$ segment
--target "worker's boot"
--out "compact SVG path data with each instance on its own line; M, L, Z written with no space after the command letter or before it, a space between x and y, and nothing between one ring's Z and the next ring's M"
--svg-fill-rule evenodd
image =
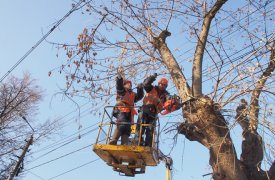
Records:
M152 147L152 142L153 144L152 140L153 142L153 129L152 128L148 128L146 132L145 145L146 146Z
M119 132L118 128L116 128L114 133L112 137L112 140L108 143L111 145L117 145L117 142L120 136L120 130Z
M129 136L124 134L121 136L121 145L128 145L129 141Z
M140 145L141 146L145 146L144 138L142 137L141 136Z
M116 139L114 139L110 141L109 144L112 145L117 145L117 141L119 140Z

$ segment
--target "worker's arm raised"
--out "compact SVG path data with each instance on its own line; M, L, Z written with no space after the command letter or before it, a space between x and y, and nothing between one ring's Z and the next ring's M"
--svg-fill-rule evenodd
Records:
M144 95L143 86L143 85L141 82L139 85L138 83L137 89L137 93L135 95L135 102L136 102L142 99Z
M122 95L126 92L125 91L123 84L123 79L119 74L116 78L116 89L118 94Z
M157 74L156 72L155 74L150 76L145 79L143 84L144 86L144 88L146 92L150 92L153 88L153 87L152 83L156 80Z

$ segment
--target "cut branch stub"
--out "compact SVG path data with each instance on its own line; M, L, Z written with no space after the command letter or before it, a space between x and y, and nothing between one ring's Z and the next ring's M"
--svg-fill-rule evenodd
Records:
M247 116L249 111L248 110L248 104L246 100L245 99L241 99L240 105L237 107L236 112L237 113L235 117L236 121L239 123L243 130L244 131L248 130L249 124L249 122Z

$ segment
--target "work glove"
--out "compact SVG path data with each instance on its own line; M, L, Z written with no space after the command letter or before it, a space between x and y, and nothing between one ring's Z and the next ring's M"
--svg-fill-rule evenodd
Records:
M154 73L154 75L149 76L150 82L152 82L156 80L157 74L158 73Z
M122 78L121 74L117 74L117 79L122 79Z
M118 67L117 72L117 78L119 79L123 78L123 68L122 67Z

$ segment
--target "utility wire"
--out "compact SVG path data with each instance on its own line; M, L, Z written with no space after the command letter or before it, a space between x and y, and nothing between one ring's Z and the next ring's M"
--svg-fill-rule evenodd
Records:
M98 122L95 123L83 129L78 130L78 131L67 136L57 141L34 152L35 153L43 151L56 146L63 143L73 140L80 139L77 137L73 137L74 135L79 134L79 133L87 130L93 127L98 124L100 123ZM89 112L84 115L81 115L81 119L82 118L85 116L89 115ZM80 135L81 137L85 135L86 135L87 131L86 133L84 133ZM88 109L83 112L90 110L89 107ZM71 119L73 119L72 117ZM70 138L71 137L73 138Z
M63 158L75 153L88 148L89 147L94 145L96 143L91 143L93 144L90 144L86 146L80 148L76 150L70 152L61 156L55 158L40 164L32 167L28 169L25 169L23 172L29 171L36 168L40 167L49 163ZM104 141L105 139L104 140L100 140L99 143Z
M66 142L63 144L45 153L36 158L37 159L32 160L32 162L33 162L51 153L69 144L79 139L76 137L70 140L71 141ZM97 130L99 128L95 128L87 132L82 134L82 136L84 136Z
M54 122L59 121L65 118L76 111L77 111L78 107L77 109L73 110L70 112L66 114L61 117L60 117ZM68 125L72 123L71 121L76 117L74 116L64 121L68 124L64 125L63 125L59 128L63 128ZM25 136L30 134L29 132L24 134L23 134L10 138L10 139L14 140L12 139L17 139L21 137L25 137ZM69 137L67 136L60 140L55 142L50 145L47 146L47 147L57 143L58 142L59 142ZM91 102L88 102L84 104L79 107L81 108L89 104ZM87 128L83 129L80 130L75 133L74 134L76 134L80 132L89 128L88 126ZM91 107L88 107L87 109L82 112L85 112L90 111L91 109ZM89 113L90 112L86 113L87 114L80 116L83 117L89 114ZM13 131L9 131L11 132L4 132L8 134L9 133L13 133ZM41 147L41 151L45 149L46 147L42 148ZM74 135L73 134L71 135L70 136Z
M33 175L42 180L47 180L42 177L30 171L28 172Z
M85 149L93 145L94 144L90 144L88 145L83 147L76 150L72 151L68 153L58 157L45 162L38 165L37 165L23 171L28 171L36 168L47 164L54 161L58 160L67 156L75 153Z
M76 10L83 1L84 0L80 0L76 5L72 7L72 9L59 20L45 35L33 46L16 62L0 80L0 83L16 68L25 58L29 56L32 52L33 51L50 35L60 24Z
M78 169L85 166L95 162L99 160L101 158L97 158L97 159L90 161L81 165L69 170L55 176L48 179L49 180L51 180L61 176L68 173Z

